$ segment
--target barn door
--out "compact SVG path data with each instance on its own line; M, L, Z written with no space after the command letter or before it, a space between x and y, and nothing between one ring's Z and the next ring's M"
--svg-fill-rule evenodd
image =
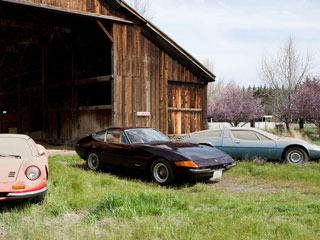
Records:
M202 108L203 104L202 97L203 85L194 85L182 83L169 83L168 88L168 124L168 134L181 134L188 133L196 131L200 131L202 128Z

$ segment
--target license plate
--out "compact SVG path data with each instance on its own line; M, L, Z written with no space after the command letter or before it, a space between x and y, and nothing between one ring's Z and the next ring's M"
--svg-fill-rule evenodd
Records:
M213 175L213 179L221 178L222 176L222 170L217 170L219 171L214 171Z

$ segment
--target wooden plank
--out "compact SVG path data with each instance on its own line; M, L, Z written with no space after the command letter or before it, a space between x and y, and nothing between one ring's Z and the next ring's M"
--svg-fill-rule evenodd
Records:
M146 107L145 105L146 112L151 112L151 88L150 90L151 85L150 78L151 72L150 51L150 42L148 39L144 38L145 42L144 49L145 58L144 56L145 62L145 71L144 69L145 75L145 84L146 92L145 96L146 100ZM150 117L146 117L145 119L146 121L146 125L144 126L150 127L151 125L151 119Z
M161 49L157 48L155 50L155 86L156 90L155 99L156 99L155 112L156 124L155 128L160 129L160 120L161 122L160 115L160 64L161 66L160 57L160 50Z
M142 73L141 68L142 70L141 57L141 42L140 38L141 38L140 32L138 32L135 37L136 39L136 50L135 48L136 54L136 76L137 76L136 80L136 84L137 102L137 111L142 111L142 94L141 77ZM141 117L136 117L136 126L141 126Z
M155 61L155 45L152 43L150 43L150 52L149 50L150 58L150 65L151 63L150 72L150 85L151 95L150 99L151 103L151 127L156 127L156 123L157 119L155 118L156 104L156 85L155 76L156 72Z
M187 112L202 112L202 109L200 108L181 108L173 107L169 107L168 110L171 111L176 111L176 112L180 111Z
M127 126L134 126L133 123L133 118L135 118L133 110L133 105L132 96L135 88L133 86L132 78L133 72L133 68L132 64L133 60L133 48L132 43L134 39L133 38L133 30L131 26L127 26L127 33L126 40L127 44L126 63L126 78L127 92L125 98L124 98L127 103L127 110L126 108L127 116Z
M55 26L54 27L46 25L30 23L26 22L12 21L13 20L3 19L1 17L0 22L0 26L7 27L16 28L20 28L26 30L38 31L55 32L72 33L71 28L70 28Z
M106 35L111 42L113 43L113 37L111 35L102 23L101 21L97 20L96 22L101 29Z
M122 82L121 100L122 106L122 117L121 115L122 122L122 126L128 127L128 120L129 116L128 111L128 102L130 101L126 101L126 93L127 95L130 90L131 92L131 86L127 84L127 79L128 81L127 74L127 26L125 25L121 25L121 46L122 46L120 54L121 54L121 66L120 72L121 70Z
M141 83L140 81L141 87L141 106L140 111L144 112L145 110L146 112L146 77L145 79L146 73L146 61L145 56L146 58L145 49L145 44L147 44L144 37L142 36L141 35L140 40L141 51L140 54L141 68L140 77ZM140 117L140 126L146 126L146 118L144 117Z
M101 110L110 109L110 111L113 107L113 105L99 105L97 106L88 106L78 107L77 110L82 111L86 111Z
M119 52L118 47L119 49L119 43L118 38L119 40L118 32L119 24L113 24L113 29L114 45L113 43L114 53L114 83L113 81L114 87L114 99L113 103L114 107L113 122L113 126L120 126L120 119L119 115L121 110L120 108L119 97L119 84L118 80L119 70Z
M185 133L190 133L190 112L185 112Z
M168 79L169 81L168 74L168 63L166 60L166 68L165 66L166 72L165 70L164 85L164 117L165 121L164 122L164 133L167 134L168 134L168 120L167 122L168 116ZM165 54L165 59L168 59L168 54Z
M173 120L174 112L169 112L168 123L168 134L172 134L174 133L173 126Z

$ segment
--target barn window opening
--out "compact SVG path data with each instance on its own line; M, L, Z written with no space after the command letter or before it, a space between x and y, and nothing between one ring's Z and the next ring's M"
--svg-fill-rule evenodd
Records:
M86 85L78 86L77 90L78 102L78 106L80 107L89 106L110 105L111 105L111 83L112 82L108 81L106 82L102 82L90 84Z

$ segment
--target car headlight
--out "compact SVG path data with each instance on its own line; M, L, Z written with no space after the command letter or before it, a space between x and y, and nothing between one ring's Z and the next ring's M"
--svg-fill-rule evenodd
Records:
M40 176L40 171L38 167L34 166L31 166L27 168L26 173L25 173L27 178L30 180L35 180L39 178Z

